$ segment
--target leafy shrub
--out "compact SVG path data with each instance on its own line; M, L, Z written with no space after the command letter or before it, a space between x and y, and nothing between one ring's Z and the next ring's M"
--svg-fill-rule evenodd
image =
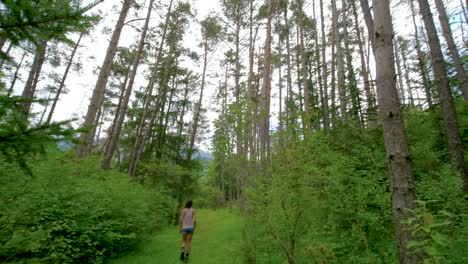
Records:
M78 162L59 154L44 160L31 161L34 177L30 177L16 165L0 160L0 261L5 262L34 263L102 263L106 258L131 249L147 234L166 226L176 205L173 200L163 192L143 187L139 184L130 182L127 175L111 171L107 172L100 170L97 157L92 157Z
M329 136L316 131L300 139L294 139L294 136L277 134L277 142L284 141L273 148L273 161L268 176L254 182L249 191L248 218L245 229L245 239L253 249L246 251L245 259L251 263L398 263L398 259L391 214L391 192L385 150L381 128L361 130L351 126L335 128ZM415 109L408 109L404 116L417 185L418 199L422 201L438 201L425 204L424 213L415 210L416 217L430 216L432 220L427 223L432 229L422 235L424 244L433 256L431 263L464 263L468 260L463 254L468 230L466 201L461 190L462 179L451 167L438 109L425 112ZM458 104L461 133L466 137L468 128L467 109Z

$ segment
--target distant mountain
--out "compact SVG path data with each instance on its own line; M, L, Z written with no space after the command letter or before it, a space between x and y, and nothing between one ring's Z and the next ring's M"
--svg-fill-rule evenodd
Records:
M213 155L209 152L201 150L198 150L198 152L194 154L193 159L202 161L207 162L209 162L213 160Z

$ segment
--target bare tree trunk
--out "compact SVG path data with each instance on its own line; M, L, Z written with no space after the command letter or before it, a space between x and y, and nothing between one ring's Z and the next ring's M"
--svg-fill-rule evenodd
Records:
M407 57L407 55L404 50L404 48L402 45L401 39L400 38L399 44L401 55L403 60L404 74L406 85L407 86L410 103L410 105L414 106L414 98L412 89L411 85L411 81L409 76L409 72L410 70L408 66L406 55Z
M283 57L282 50L282 41L281 34L280 13L278 13L277 22L277 27L279 31L278 34L278 50L280 61L278 66L279 90L279 115L278 113L279 125L278 130L281 131L284 129L283 124L284 126L283 107L283 95L282 91L283 89L282 72L282 55Z
M294 111L292 106L293 102L292 95L293 97L292 84L292 75L291 58L290 35L290 28L288 18L288 7L285 7L283 11L285 23L286 33L285 32L286 37L285 41L286 43L287 57L286 55L287 65L287 94L288 94L286 102L287 120L286 124L288 132L294 129L295 122L294 121L295 116L292 112Z
M340 34L339 29L338 16L339 16L336 5L336 0L332 0L332 7L334 26L335 24L334 31L335 39L337 40L336 49L336 55L338 70L337 74L338 80L338 87L340 102L341 122L343 124L347 123L347 98L346 91L344 61L342 47L341 45L343 36Z
M325 26L324 17L323 0L320 0L321 20L321 29L322 45L321 49L322 55L322 67L323 89L323 97L322 101L323 111L323 116L324 126L326 133L329 133L330 129L329 109L328 102L328 88L327 81L328 75L327 71L326 52L326 43Z
M0 51L2 51L3 47L7 40L7 38L5 37L0 37Z
M50 91L48 95L45 107L42 113L39 121L38 124L42 124L44 119L45 115L47 112L49 105L50 100L52 96L53 91Z
M407 225L401 223L408 216L406 210L415 208L416 190L414 177L405 133L403 120L397 93L393 44L392 40L393 36L393 31L392 20L390 12L389 0L373 0L375 25L375 31L371 34L375 36L375 52L377 79L377 91L379 104L380 114L382 120L385 143L389 165L392 195L392 212L398 251L401 264L419 263L421 260L417 254L411 254L407 244L413 237Z
M74 57L81 41L81 40L85 33L83 32L82 32L79 37L79 38L76 43L70 56L70 58L61 81L58 89L54 99L48 117L45 124L49 124L51 122L52 118L54 112L60 95L65 85L65 82L73 62Z
M254 95L253 88L254 90L253 84L254 74L253 70L254 64L254 42L255 42L253 34L253 13L254 9L253 4L254 0L250 0L249 7L249 70L247 83L248 97L247 104L248 112L247 110L248 119L247 117L248 141L249 155L251 159L255 156L254 151L254 139L255 122L254 115Z
M305 50L304 45L304 41L303 16L302 5L302 0L296 0L298 10L297 19L297 23L299 31L299 41L300 39L299 45L301 60L301 69L302 81L304 97L304 102L305 120L303 120L303 126L306 130L311 124L310 109L309 89L308 84L307 68Z
M115 55L120 37L125 21L133 0L124 0L121 11L108 47L104 61L100 71L99 76L94 89L83 125L85 127L94 130L93 126L95 121L95 118L104 94L106 86L111 70L112 62ZM92 132L81 132L80 137L80 142L77 147L76 152L76 158L82 158L88 153L87 151L92 143Z
M47 41L43 40L40 40L37 46L36 52L26 84L22 94L23 97L30 100L33 100L35 94L41 71L45 58L47 46ZM32 101L24 102L22 105L25 118L27 118L30 112Z
M19 64L17 66L14 74L13 79L11 82L11 84L7 94L9 97L13 92L16 81L18 78L18 73L21 68L23 62L25 57L27 54L27 52L24 52Z
M268 13L267 20L266 37L264 51L264 64L263 83L261 93L261 102L259 136L260 134L260 159L263 167L266 167L268 158L267 153L269 146L268 147L269 137L269 129L270 107L271 78L271 27L272 17L274 12L275 6L275 0L268 0Z
M363 126L361 100L360 96L353 64L353 60L349 43L348 25L348 21L347 17L348 13L348 5L346 0L342 0L342 15L343 23L344 43L345 49L346 63L348 71L348 83L349 91L351 99L352 109L353 114L356 119L358 127L362 128Z
M438 89L441 105L443 117L447 138L449 151L452 163L461 175L464 182L464 188L465 193L468 193L468 175L464 159L464 154L463 145L458 130L457 116L447 76L445 61L441 50L441 46L433 20L429 5L427 0L418 0L421 12L429 41L430 51L436 85Z
M399 90L398 96L399 95L400 102L405 102L405 92L403 82L403 74L401 70L401 63L399 54L398 50L398 46L396 41L395 39L393 44L394 50L394 57L396 62L397 78Z
M196 106L196 110L193 116L192 127L190 142L189 148L187 152L187 160L191 160L194 148L195 141L197 133L200 114L201 113L203 96L205 86L205 82L207 65L208 47L206 42L205 41L204 48L204 62L203 67L202 80L199 99L197 104Z
M100 166L104 169L110 169L111 160L115 151L127 110L130 97L133 87L138 68L143 51L150 19L153 7L154 1L156 0L150 0L147 14L144 26L140 38L135 60L130 73L128 86L126 90L123 102L119 113L119 117L118 121L115 126L112 134L109 141L109 146L106 153L104 153L104 157Z
M446 11L444 6L442 0L434 0L437 10L438 10L440 23L442 27L444 37L447 43L455 68L457 72L460 83L460 86L464 96L465 101L468 101L468 82L463 64L457 49L455 42L453 38L452 33Z
M126 70L126 73L124 81L121 86L119 98L117 106L115 110L113 121L110 127L108 132L108 136L106 141L104 144L103 149L105 154L108 150L110 135L112 135L115 127L118 121L119 114L120 110L123 100L128 81L129 76L130 74L131 64L129 64Z
M128 170L129 176L134 177L136 172L136 168L140 155L139 150L141 149L141 145L143 141L144 132L146 123L146 119L148 114L148 110L150 105L153 92L154 86L157 80L159 65L161 59L163 47L165 40L169 21L170 15L172 8L173 0L171 0L166 14L166 18L158 50L155 63L154 64L150 79L148 95L146 96L143 110L139 126L138 127L135 141L129 160L129 168Z
M180 158L180 153L182 141L182 136L184 124L185 110L186 112L188 98L189 86L190 79L188 78L187 77L187 82L184 90L184 94L183 98L182 109L179 119L178 123L178 127L177 131L178 139L176 151L178 157Z
M336 34L334 33L335 27L337 27L334 20L332 18L332 32L330 35L332 48L331 57L331 97L331 114L332 120L331 125L336 126L337 119L336 114L336 40Z
M416 22L416 13L414 9L414 0L410 0L410 5L412 16L413 23L415 31L415 44L417 52L418 58L418 64L422 79L423 79L423 84L429 108L431 108L433 104L433 102L430 90L430 86L428 78L426 71L426 64L423 52L422 52L419 38L419 34Z
M366 64L365 51L364 53L363 39L360 27L359 28L358 14L355 2L355 0L351 0L351 5L353 13L354 19L354 28L356 32L357 36L358 50L359 50L361 66L361 75L363 79L364 87L367 103L367 115L368 127L372 128L376 127L376 122L377 116L376 118L375 104L375 100L374 96L371 91L370 85L369 74L369 70Z
M8 47L5 52L4 52L6 56L9 56L9 54L11 50L13 47L13 43L10 42L8 46ZM0 63L0 69L2 69L4 65L4 63L8 60L6 59L2 59Z

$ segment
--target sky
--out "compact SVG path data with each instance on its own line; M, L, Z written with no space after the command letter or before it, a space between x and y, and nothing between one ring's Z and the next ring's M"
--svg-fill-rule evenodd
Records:
M84 38L78 52L84 68L79 72L74 71L70 74L66 84L69 93L62 95L57 107L54 117L55 122L77 117L80 121L76 124L82 123L82 118L86 113L90 98L97 79L96 69L101 66L106 52L110 37L121 7L120 1L112 0L106 0L93 11L99 11L103 19L90 35ZM409 21L409 12L405 5L396 5L400 1L392 0L395 33L402 35L412 34L413 28ZM190 0L197 11L197 19L200 20L211 12L220 12L220 0ZM217 116L212 98L216 91L218 80L208 79L205 98L203 105L208 108L207 118L212 122ZM200 30L197 24L193 23L186 35L183 44L201 55L201 51L197 44L201 41ZM131 27L125 26L118 46L130 46L138 37L138 33ZM215 73L219 71L219 60L223 53L219 51L210 62L207 73ZM146 81L142 74L146 67L140 67L134 88L146 85ZM155 10L151 23L154 25L164 17L165 8ZM276 116L278 111L277 99L272 99L272 127L277 124ZM447 4L448 10L460 10L460 0L448 0ZM456 37L460 38L460 30L458 30L460 19L457 15L452 21ZM312 15L312 0L307 0L307 5L304 9L307 14ZM51 81L44 75L39 85L39 89ZM21 73L23 80L27 79L28 67L23 67ZM209 150L209 139L201 144L201 149ZM262 31L256 46L263 47L263 40ZM201 73L201 65L191 65L196 72ZM17 86L15 93L21 94L23 83ZM40 112L43 108L36 104L32 111ZM64 66L54 69L59 74L63 74ZM136 22L131 25L136 28L142 27L142 22ZM275 97L278 93L274 83L272 93ZM140 16L146 13L147 0L144 9L140 11ZM12 53L21 58L21 52L17 50ZM44 72L50 71L52 67L45 65ZM135 16L135 12L131 11L127 20ZM246 64L247 49L243 56L244 64ZM221 43L220 51L226 47L227 43ZM73 40L77 39L79 35L70 35ZM317 4L316 11L319 15L318 0L316 0ZM245 30L242 34L246 37L249 31ZM32 56L28 56L27 61L32 61ZM48 94L39 94L43 99ZM68 48L68 55L72 49ZM193 95L198 97L198 92ZM329 23L329 17L325 23ZM364 22L361 18L362 27ZM433 15L436 21L437 16ZM103 33L105 28L107 33Z

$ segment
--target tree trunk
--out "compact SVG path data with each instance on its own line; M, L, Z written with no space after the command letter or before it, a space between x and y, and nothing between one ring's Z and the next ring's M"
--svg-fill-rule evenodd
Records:
M399 90L399 93L398 93L400 101L401 102L404 104L405 100L405 92L403 82L403 74L401 70L401 63L399 54L398 49L398 45L395 39L393 44L394 50L394 56L396 63L397 78Z
M271 79L271 29L272 17L274 12L275 6L275 0L268 0L268 13L267 20L266 37L264 49L264 64L263 83L261 93L260 125L259 127L260 145L260 158L262 167L266 168L268 157L267 153L269 146L268 147L269 137L269 129L270 107Z
M126 114L130 97L134 83L140 61L143 51L150 19L153 7L154 0L150 0L147 14L145 22L139 42L138 48L135 60L130 73L128 86L126 90L119 114L119 118L110 137L108 151L104 155L101 166L104 169L110 169L111 161L117 145L122 127Z
M6 37L0 37L0 51L4 50L3 49L4 44L6 43L7 39Z
M299 47L301 59L301 68L302 82L304 98L304 102L305 120L303 120L303 126L306 130L310 125L311 121L310 110L310 101L309 96L310 96L308 84L307 68L305 51L304 44L304 35L303 22L304 18L303 17L302 4L302 0L296 0L298 10L297 19L297 23L299 31Z
M333 24L335 25L333 34L335 35L335 40L337 40L336 47L336 55L338 71L337 73L338 81L338 87L340 103L341 120L342 124L347 123L347 98L346 91L344 62L342 47L341 45L342 41L342 34L340 34L339 29L340 27L338 21L338 16L339 16L336 5L336 0L332 0Z
M94 130L93 125L94 127L95 118L104 94L106 86L111 70L112 63L117 49L120 37L125 21L133 0L124 0L121 11L108 47L104 61L100 71L99 76L94 89L83 125L85 127ZM89 147L92 143L92 132L81 132L80 137L80 142L77 147L76 152L76 158L83 158L88 152Z
M10 42L8 46L8 47L5 52L4 52L6 56L9 56L9 54L11 50L13 47L13 43ZM2 59L0 63L0 69L2 69L4 65L4 63L8 60L6 59ZM0 50L1 52L1 48Z
M414 0L410 0L410 5L412 16L413 23L415 31L415 46L417 51L418 59L418 66L421 73L421 76L423 80L423 84L429 108L432 108L433 103L431 94L430 89L429 77L427 75L426 68L426 64L423 52L422 52L419 38L419 34L416 22L416 13L414 9Z
M434 0L437 10L438 10L440 23L442 27L444 37L447 43L455 68L457 72L460 83L460 87L463 93L465 101L468 101L468 82L463 64L457 49L455 42L453 38L452 33L446 11L444 6L442 0Z
M360 96L353 64L353 60L349 43L348 25L347 16L348 5L346 0L342 0L342 16L343 22L344 42L346 59L346 63L348 71L348 81L349 79L348 85L351 99L353 115L357 122L358 127L363 127L362 113L361 104L361 100Z
M440 42L437 33L432 17L431 11L427 0L418 0L421 12L429 41L430 50L435 80L439 95L447 138L449 151L452 163L461 175L464 182L464 188L465 193L468 193L468 175L464 159L464 155L463 144L460 138L458 128L456 112L447 76L445 61L442 54Z
M177 131L178 139L177 147L176 149L177 157L180 158L180 154L181 146L183 141L182 136L184 124L185 111L186 111L188 99L189 85L190 80L188 77L187 82L184 91L184 95L182 105L182 110L179 118Z
M202 80L199 99L197 104L196 106L196 110L193 116L192 127L190 142L189 148L187 152L187 160L191 160L194 148L195 141L198 128L198 125L200 114L202 108L203 92L204 94L205 82L207 65L208 47L206 41L204 44L204 62L203 67Z
M406 84L408 91L409 98L410 102L410 105L414 106L414 98L412 89L411 85L411 81L409 76L409 72L410 70L408 66L406 55L407 57L407 55L404 50L405 50L403 46L402 45L401 38L400 40L400 41L396 43L399 43L400 50L403 61L404 75Z
M253 83L254 75L253 66L254 68L254 42L255 42L253 34L253 14L254 10L253 3L254 0L250 0L249 7L249 70L247 84L248 95L247 106L248 111L247 112L248 117L247 118L248 139L249 156L251 159L255 156L254 151L254 132L255 128L254 109L255 102L254 101Z
M415 208L416 190L412 167L405 133L403 120L397 93L393 44L392 40L393 36L393 31L392 20L390 12L389 0L373 0L375 24L375 30L371 35L375 36L374 40L377 80L377 92L379 104L380 115L382 120L384 137L389 167L392 195L392 212L398 251L401 264L420 263L419 255L411 254L408 246L408 242L414 239L407 225L401 223L408 216L406 210Z
M125 90L127 86L129 76L131 67L131 64L129 64L126 70L126 73L124 81L121 86L119 98L117 106L115 110L113 121L110 127L108 132L108 136L106 141L104 144L103 148L104 152L102 153L106 153L108 150L110 135L112 135L116 124L117 124L120 110L123 100L125 94Z
M287 52L286 56L287 66L287 93L288 95L286 101L287 120L286 125L288 131L291 131L295 129L294 127L295 121L294 123L295 116L293 113L294 109L293 108L294 101L293 103L292 79L291 55L290 38L290 28L288 18L288 7L285 7L283 11L285 23L286 33L286 40L285 38Z
M375 100L374 96L371 91L370 85L369 74L369 69L367 68L365 55L363 43L363 39L359 25L357 8L356 7L355 0L351 0L351 5L353 13L354 19L354 28L357 35L358 51L359 49L361 68L361 75L363 79L364 88L366 96L367 104L367 117L368 127L372 128L376 127L376 121Z
M166 14L166 18L156 58L150 78L148 95L146 96L143 110L139 126L138 127L135 141L129 160L129 165L128 172L130 177L135 177L137 163L139 159L141 146L143 139L148 111L151 102L154 86L157 81L159 65L161 58L162 54L163 46L165 42L166 36L170 15L172 8L173 0L171 0Z
M334 19L332 19L332 31L330 35L331 43L331 68L330 73L331 71L331 89L330 93L331 107L331 117L332 117L331 121L331 126L335 126L336 124L336 42L336 38L335 29L337 26Z
M283 124L284 120L283 113L283 90L282 69L282 56L283 58L282 49L281 26L280 19L280 15L279 13L277 18L278 38L278 47L279 59L278 72L279 86L278 84L279 92L279 102L278 100L279 106L279 110L278 117L279 125L278 130L281 131L284 129Z
M321 20L321 29L322 45L321 49L322 55L322 67L323 89L323 100L322 98L323 104L322 102L323 110L323 116L324 128L327 134L330 130L329 108L328 103L328 88L327 81L328 75L327 71L326 52L326 43L325 26L324 17L323 0L320 0Z
M16 81L18 78L18 73L21 68L23 62L25 57L27 54L27 52L24 52L19 64L17 66L14 74L13 79L11 82L11 84L7 94L9 97L13 92Z
M37 44L36 52L31 69L22 94L22 97L29 100L33 100L36 90L39 79L40 74L45 58L47 46L47 41L43 40L40 40L38 46ZM25 118L27 118L30 112L32 101L24 102L22 105Z
M369 37L369 41L372 47L373 52L375 55L375 36L373 35L374 29L374 22L370 9L368 0L360 0L361 7L364 17L365 23L369 33L368 32Z
M79 37L79 38L76 43L70 56L70 58L61 81L58 89L54 99L48 117L45 124L49 124L51 122L54 111L60 95L65 85L65 82L73 62L74 57L81 41L81 40L85 33L83 32L82 32Z

